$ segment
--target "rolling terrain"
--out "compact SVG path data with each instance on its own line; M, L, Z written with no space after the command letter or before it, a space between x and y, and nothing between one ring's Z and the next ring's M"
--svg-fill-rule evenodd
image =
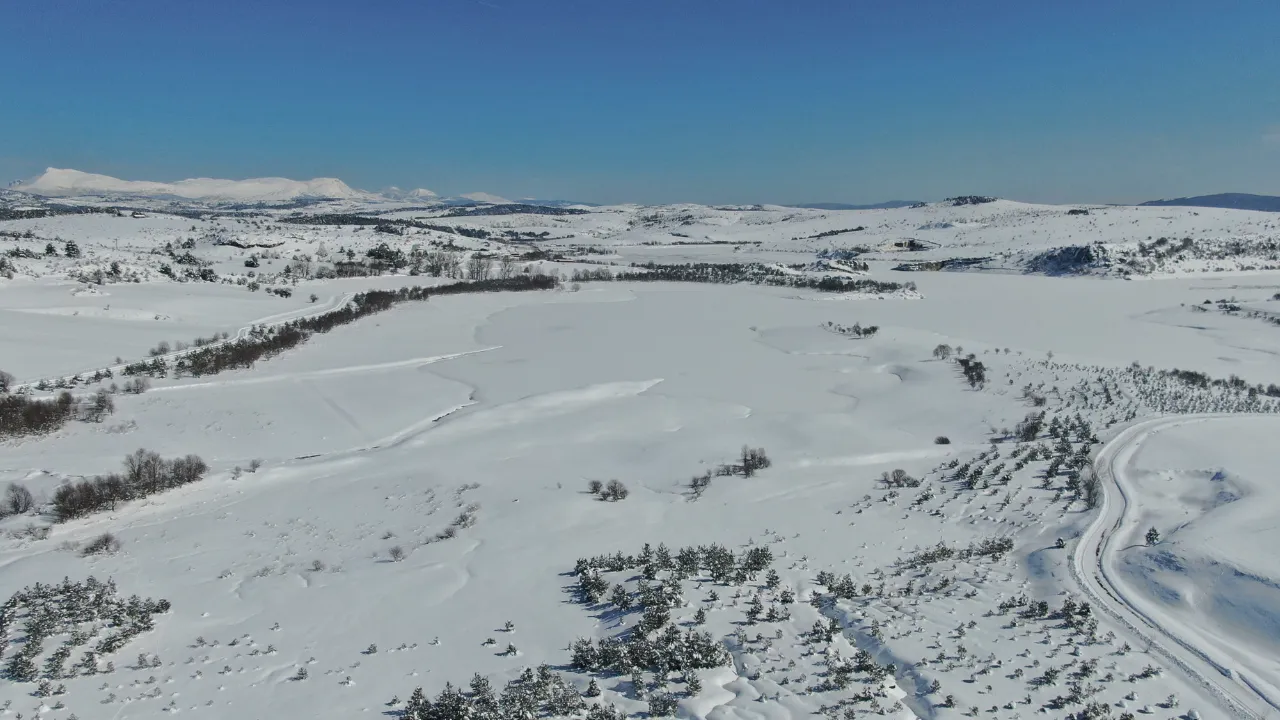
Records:
M886 209L535 204L437 198L427 191L378 194L287 180L256 188L202 180L141 187L62 175L0 195L0 368L9 374L2 400L0 550L0 713L44 718L277 717L528 718L532 717L849 718L1267 718L1277 703L1276 564L1271 560L1275 415L1280 409L1280 221L1273 213L1182 207L1042 206L974 196Z

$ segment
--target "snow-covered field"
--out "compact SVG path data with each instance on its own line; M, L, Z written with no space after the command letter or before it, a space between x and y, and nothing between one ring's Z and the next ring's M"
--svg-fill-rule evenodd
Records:
M598 720L607 704L636 717L647 713L725 720L796 717L1265 717L1278 692L1280 570L1272 554L1280 327L1196 305L1227 298L1253 310L1279 309L1280 277L1258 268L1206 273L1170 255L1162 268L1174 277L1127 282L1107 271L1052 278L1018 264L1058 247L1102 243L1099 258L1150 238L1280 238L1276 215L1186 208L1090 208L1088 215L1006 202L847 212L787 208L597 207L578 215L463 215L444 208L390 213L415 220L399 234L365 225L285 222L296 210L88 213L0 221L0 248L22 248L0 280L0 367L41 398L60 389L82 395L122 380L121 369L163 343L175 362L187 351L176 344L314 316L350 303L357 292L474 279L473 272L563 274L559 290L432 296L321 333L254 366L205 376L153 378L144 393L114 395L114 413L47 433L0 439L0 480L30 490L34 507L0 521L0 704L10 716L107 718L412 716L414 688L433 700L450 684L474 694L477 673L499 691L510 683L504 717L581 714L558 683L601 694L584 698ZM51 500L62 484L122 470L125 456L141 447L167 458L196 454L209 466L201 480L56 523ZM914 292L821 292L806 286L574 280L574 272L629 270L628 263L756 263L795 276L917 283ZM362 258L382 243L411 259L399 271L369 277L324 278L334 256ZM154 612L71 601L79 582L110 579L123 600L132 595L169 602ZM1001 272L893 272L899 263L986 256ZM607 662L579 640L620 637L632 644L629 659ZM395 202L354 199L300 212L387 212ZM762 448L772 462L744 473L742 447ZM216 280L177 282L175 268L211 268ZM873 337L842 336L824 324L878 326ZM605 501L589 484L620 481L625 498ZM1176 368L1227 381L1217 384L1160 373ZM863 247L823 267L818 252ZM900 251L899 240L930 240L929 250ZM542 699L516 710L522 691Z

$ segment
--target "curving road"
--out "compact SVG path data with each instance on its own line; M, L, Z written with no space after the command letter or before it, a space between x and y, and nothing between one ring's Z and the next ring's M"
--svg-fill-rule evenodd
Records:
M1241 416L1234 414L1197 414L1155 418L1132 425L1105 444L1096 457L1093 470L1102 486L1101 512L1080 538L1071 559L1070 570L1074 579L1093 605L1117 620L1141 641L1150 645L1150 650L1183 674L1224 710L1237 717L1260 720L1280 716L1280 701L1249 680L1246 669L1233 667L1233 661L1216 656L1212 650L1199 646L1143 608L1141 601L1126 593L1126 587L1116 579L1114 539L1138 520L1132 517L1132 489L1126 485L1122 467L1145 438L1154 432L1173 426Z

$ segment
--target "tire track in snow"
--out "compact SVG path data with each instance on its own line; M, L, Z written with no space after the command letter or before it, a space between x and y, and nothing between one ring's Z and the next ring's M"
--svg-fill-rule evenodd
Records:
M315 379L352 374L358 374L412 367L420 367L498 349L502 346L494 346L473 350L435 356L429 356L372 364L368 364L256 377L208 381L158 387L148 390L148 394L154 393L179 392L187 390L217 388L246 385L255 385L279 382Z

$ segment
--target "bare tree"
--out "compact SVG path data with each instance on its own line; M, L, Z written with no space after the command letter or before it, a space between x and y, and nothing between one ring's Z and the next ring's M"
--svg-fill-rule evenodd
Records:
M505 256L501 258L499 265L499 278L504 280L509 279L515 275L516 262L515 259L510 256Z
M467 272L468 278L474 281L479 281L488 280L492 272L493 263L489 257L478 254L473 254L470 258L467 265Z
M34 500L30 491L22 485L11 483L7 488L3 504L0 508L0 515L17 515L26 513L34 509Z
M629 495L629 491L624 484L614 478L608 482L600 496L602 500L615 501L626 499Z
M15 379L13 375L4 371L0 371L0 393L8 393L14 383Z
M939 360L946 360L950 358L952 354L952 347L946 344L938 344L933 351L933 356Z

